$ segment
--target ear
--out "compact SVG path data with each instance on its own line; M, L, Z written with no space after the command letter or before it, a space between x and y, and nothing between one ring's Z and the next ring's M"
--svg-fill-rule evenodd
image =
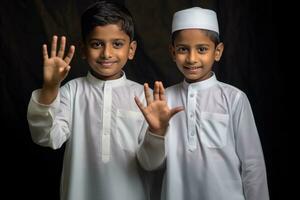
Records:
M131 60L134 58L135 53L137 46L137 42L135 41L131 41L129 45L129 50L128 59Z
M219 61L222 55L224 49L224 45L221 41L216 47L215 52L215 61Z
M171 43L169 46L169 51L174 62L176 61L175 48Z

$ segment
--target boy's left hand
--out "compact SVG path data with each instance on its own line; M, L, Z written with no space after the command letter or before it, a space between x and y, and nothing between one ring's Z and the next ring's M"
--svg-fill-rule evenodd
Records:
M168 127L169 121L175 114L185 109L182 108L184 107L177 107L170 109L167 104L165 94L165 90L161 81L156 81L154 85L153 96L150 94L150 90L148 84L146 83L144 84L144 88L147 105L146 108L142 103L138 98L139 97L135 97L135 101L143 114L149 126L149 131L150 131L155 134L163 136L165 135L167 127Z

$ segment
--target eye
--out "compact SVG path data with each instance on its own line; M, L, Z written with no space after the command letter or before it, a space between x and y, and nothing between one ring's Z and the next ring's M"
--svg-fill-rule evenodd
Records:
M113 42L113 44L114 48L118 49L123 47L124 46L124 42L120 41L117 41Z
M188 48L184 47L180 46L182 47L177 47L176 50L176 52L180 54L187 53L188 52Z
M202 54L207 52L209 50L207 49L209 48L202 46L198 48L198 52Z
M90 43L90 46L95 49L97 49L103 47L103 43L99 41L94 41Z

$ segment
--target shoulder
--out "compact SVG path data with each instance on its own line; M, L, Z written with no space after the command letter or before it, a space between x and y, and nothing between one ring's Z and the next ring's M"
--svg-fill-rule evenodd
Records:
M144 99L144 86L141 84L137 82L127 79L125 83L125 85L123 85L120 89L122 90L118 90L118 92L123 94L126 95L132 96L136 96L142 99L143 97Z
M224 93L231 96L242 96L246 94L240 89L235 86L234 86L230 84L219 81L218 82L218 88Z
M73 85L83 84L87 79L86 77L78 77L76 78L75 78L71 80L68 81L68 83L67 81L65 85L70 85L68 86Z
M182 88L182 82L180 82L180 83L170 86L166 88L166 94L170 94L169 95L178 93Z
M166 96L168 99L169 100L173 100L178 99L178 97L184 94L185 92L186 94L186 89L184 87L183 82L179 82L181 83L178 83L174 85L170 86L167 88L166 89L166 93L165 91Z
M139 83L132 80L127 79L126 82L125 87L131 88L132 89L143 90L143 85Z
M84 87L82 86L88 84L87 78L85 77L78 77L76 78L75 78L66 82L66 83L62 85L61 90L65 92L68 91L79 90L77 89Z
M247 96L245 92L244 92L240 89L232 85L226 83L220 82L219 82L218 86L220 87L222 92L223 96L226 96L227 98L231 103L233 108L234 108L239 105L244 105L249 104L249 101Z

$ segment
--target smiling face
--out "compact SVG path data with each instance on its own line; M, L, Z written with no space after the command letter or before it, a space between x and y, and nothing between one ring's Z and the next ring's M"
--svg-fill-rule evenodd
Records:
M129 36L125 32L121 30L119 24L109 24L104 26L96 26L90 33L87 37L84 43L83 48L84 57L87 61L92 70L92 74L98 78L104 80L111 80L119 78L121 75L122 68L124 67L128 59L133 59L136 48L136 41L130 41Z
M178 68L185 77L186 81L191 82L195 82L204 80L210 77L212 68L214 61L219 61L221 57L223 50L223 43L220 43L216 46L210 38L205 31L197 29L186 29L178 32L175 39L173 44L170 49L173 57L173 59L176 63Z

